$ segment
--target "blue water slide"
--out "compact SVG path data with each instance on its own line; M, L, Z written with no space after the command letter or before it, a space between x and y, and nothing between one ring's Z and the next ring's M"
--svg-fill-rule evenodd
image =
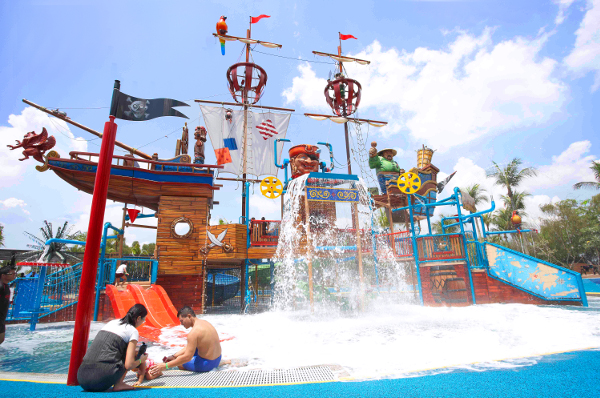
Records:
M544 300L553 301L572 301L581 302L584 307L588 305L582 279L579 273L518 252L490 242L485 242L485 252L488 264L487 271L489 276Z

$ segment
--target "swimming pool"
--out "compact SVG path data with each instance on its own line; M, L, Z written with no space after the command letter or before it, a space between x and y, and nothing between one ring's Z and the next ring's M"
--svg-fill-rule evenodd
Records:
M373 306L366 314L354 315L334 313L317 315L299 312L271 312L254 315L211 315L202 317L215 325L220 334L236 337L222 343L224 358L243 360L247 365L238 369L282 369L325 364L339 364L356 380L421 376L426 369L437 369L426 373L444 373L446 367L474 370L517 368L537 364L540 356L548 353L600 347L600 298L590 298L590 308L539 306L516 304L495 304L456 308L435 308L410 305L389 305ZM8 325L6 342L0 346L0 370L8 372L67 373L68 368L73 322L56 324L41 324L36 332L29 332L28 325ZM155 361L185 345L185 339L176 335L184 328L163 329L163 336L172 346L154 344L149 346L148 353ZM90 337L94 337L104 324L93 322Z

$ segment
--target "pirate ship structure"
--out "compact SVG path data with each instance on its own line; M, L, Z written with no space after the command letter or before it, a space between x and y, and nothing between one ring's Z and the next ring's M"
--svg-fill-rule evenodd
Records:
M363 308L365 291L379 285L377 259L387 256L406 262L409 281L422 303L433 305L466 305L475 302L476 295L490 299L489 291L475 291L469 257L482 258L481 247L474 251L468 248L466 234L419 237L418 221L426 219L428 226L439 194L448 180L437 182L438 169L431 162L434 151L424 146L417 153L417 166L408 170L420 184L403 190L398 178L388 181L386 192L370 192L368 207L385 209L389 222L389 231L374 228L361 228L358 215L359 177L352 173L349 124L356 126L359 147L366 155L366 145L358 135L361 124L381 128L386 122L355 117L362 95L362 84L348 77L343 65L349 62L365 65L370 61L342 55L340 40L337 55L315 51L314 55L330 57L337 62L335 77L328 80L323 94L334 114L304 114L314 120L328 120L345 125L347 174L334 174L333 151L329 143L295 145L288 151L289 159L281 159L292 109L258 105L267 84L267 71L251 60L251 44L280 49L279 44L253 39L249 28L245 37L229 36L221 23L215 35L221 43L239 41L245 45L245 61L229 66L226 76L233 102L198 101L206 126L195 129L194 159L188 153L189 139L187 125L176 145L175 157L161 160L157 154L149 155L120 142L115 143L130 153L125 156L114 156L108 188L108 199L124 203L123 226L137 226L127 216L127 205L140 206L153 210L158 221L156 239L158 266L152 282L163 287L175 306L190 305L202 312L220 311L222 303L227 302L229 311L246 311L271 306L274 260L277 256L281 220L252 219L249 215L249 184L261 183L261 192L272 200L281 196L282 204L291 182L305 176L304 199L292 222L302 226L293 237L299 242L298 260L307 263L308 298L312 307L314 297L313 260L318 261L322 253L333 250L346 256L341 261L355 263L360 286L360 301ZM18 145L44 164L36 168L40 171L50 170L77 189L92 194L98 154L72 151L66 158L51 149L51 137L41 141L31 136ZM211 211L216 204L213 196L222 186L216 181L234 181L242 184L242 208L239 222L222 225L211 225ZM337 230L336 202L350 202L352 228ZM23 100L28 104L100 137L100 133L70 120L66 115ZM329 246L318 240L332 232L351 244ZM363 258L366 254L374 259L375 278L366 281ZM207 135L215 152L217 165L204 164ZM447 279L451 279L452 295L445 301L439 301ZM328 148L331 161L329 165L322 161L318 144ZM367 157L359 155L358 163L364 180L370 179L363 169ZM284 182L275 179L280 169L285 171ZM451 202L465 206L468 196ZM394 231L395 224L404 223L405 230ZM231 173L233 177L223 177L222 173ZM338 285L332 293L341 293ZM489 278L479 282L489 284Z

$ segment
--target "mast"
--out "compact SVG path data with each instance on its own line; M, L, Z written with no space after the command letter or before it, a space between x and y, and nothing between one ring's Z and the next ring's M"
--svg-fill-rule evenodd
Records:
M352 174L351 163L350 151L349 144L349 140L348 121L344 122L345 137L346 149L347 159L347 163L348 175ZM338 32L339 38L338 54L341 58L342 53L341 32ZM341 61L339 61L339 70L341 76L343 72L343 65ZM347 117L346 106L344 103L343 110L344 110L342 116ZM354 217L353 220L354 222Z
M243 132L244 136L243 143L243 165L242 188L242 218L246 223L246 203L245 199L247 194L248 194L246 186L247 178L247 140L248 136L247 132L248 118L248 91L244 90L242 94L244 112L243 123ZM246 42L246 63L249 63L250 44ZM248 30L246 36L249 40L251 36L251 21L252 17L250 15L250 26Z

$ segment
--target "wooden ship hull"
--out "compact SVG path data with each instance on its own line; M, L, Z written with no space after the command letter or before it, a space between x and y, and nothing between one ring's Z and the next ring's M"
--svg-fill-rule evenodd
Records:
M107 198L111 200L146 207L158 212L160 196L181 196L206 197L212 199L215 190L221 186L214 183L214 171L209 166L169 161L163 162L137 159L133 161L120 157L115 157L118 163L111 166L111 170ZM47 166L59 177L79 190L93 194L97 168L97 162L82 159L81 155L93 156L98 154L78 153L71 152L72 158L48 158Z

